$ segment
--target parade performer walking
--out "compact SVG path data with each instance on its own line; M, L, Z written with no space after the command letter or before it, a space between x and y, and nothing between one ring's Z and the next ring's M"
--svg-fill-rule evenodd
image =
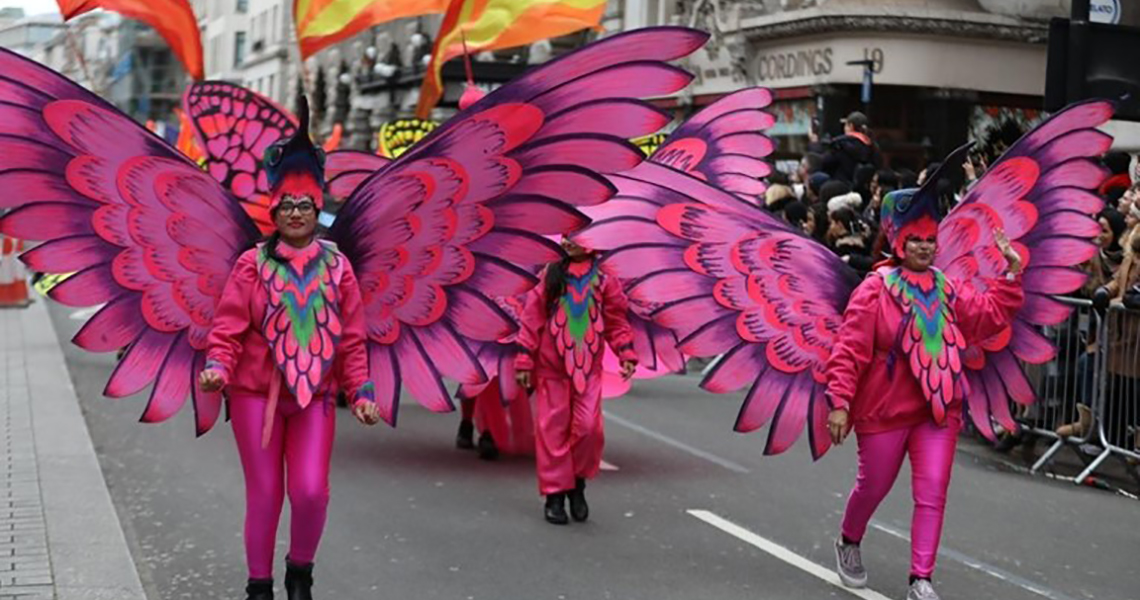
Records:
M250 600L273 598L273 559L277 528L286 491L290 502L291 531L285 585L290 600L310 600L313 564L326 520L329 497L329 472L336 413L333 402L339 389L346 390L355 418L370 426L381 420L369 374L362 297L350 262L329 242L316 239L317 214L323 206L324 156L309 140L307 112L297 133L288 141L269 148L266 153L267 175L271 190L269 214L277 228L267 241L240 255L222 294L207 341L207 363L198 380L205 393L226 389L230 417L246 481L246 511L244 533L249 580L247 593Z
M395 424L402 388L431 411L454 410L444 377L469 385L488 381L473 348L508 337L517 326L493 299L527 293L541 266L565 257L558 245L543 237L581 228L587 221L574 205L603 203L615 193L604 175L630 169L644 158L625 139L658 131L669 119L640 98L672 94L690 83L692 75L668 63L698 50L708 35L672 26L617 34L538 67L476 102L394 161L362 153L338 152L328 156L329 187L344 200L325 243L306 240L321 199L321 154L308 139L308 104L300 99L295 124L263 98L223 85L200 84L187 113L203 134L204 169L96 95L44 66L0 48L0 185L11 192L0 197L0 234L42 243L20 257L40 273L76 272L49 292L52 299L78 307L103 305L72 340L83 349L105 353L127 348L106 385L105 396L120 398L151 388L141 420L152 423L170 419L192 397L196 432L204 436L220 418L224 400L217 387L227 388L236 436L258 512L250 517L252 575L268 576L266 537L281 501L280 468L290 471L288 489L298 513L320 516L332 425L325 394L343 385L352 396L358 418ZM322 527L315 521L296 525L289 559L310 562ZM252 251L263 235L241 205L265 202L278 234ZM308 600L308 574L292 568L291 600ZM250 596L271 599L272 590L256 584ZM369 379L374 383L376 407L369 406ZM361 292L354 301L353 274Z
M570 521L565 508L567 497L570 502L570 515L578 522L587 520L589 511L584 492L587 481L599 473L604 443L602 404L603 350L606 342L620 359L624 378L631 378L638 364L628 317L628 302L617 279L601 273L596 254L565 238L562 245L568 257L545 268L542 281L528 297L521 319L518 342L522 349L515 361L518 381L523 388L535 387L535 426L537 471L540 493L546 497L544 515L551 524L565 525Z
M1113 138L1097 130L1113 116L1112 103L1092 100L1059 111L1012 145L939 224L935 185L893 193L883 210L893 261L863 281L832 252L755 205L712 176L694 177L682 165L732 165L737 174L755 161L742 141L763 136L738 130L746 122L761 128L772 122L711 106L673 134L645 164L612 178L620 200L600 208L606 213L573 239L605 252L607 270L635 282L628 290L631 300L656 306L651 318L676 333L682 353L698 357L721 356L700 385L708 391L728 394L750 385L734 429L746 433L768 425L765 454L784 453L806 428L813 457L819 458L853 426L859 439L860 472L836 547L842 579L851 586L866 582L858 545L871 513L890 488L904 456L909 453L916 476L910 599L936 600L931 582L955 440L964 405L978 430L993 440L995 423L1016 431L1009 403L1029 404L1036 400L1020 363L1047 363L1056 352L1037 327L1062 323L1072 310L1051 297L1078 289L1085 279L1077 266L1095 254L1102 200L1092 192L1107 175L1096 159L1110 148ZM965 161L965 147L943 162L950 168Z
M905 456L911 459L914 506L911 531L912 552L908 600L936 600L932 582L957 440L962 423L962 364L967 345L978 345L1008 329L1024 299L1021 286L1022 261L1002 230L995 231L994 242L1007 264L1004 276L988 279L985 293L970 294L933 265L938 246L938 195L909 190L892 192L884 199L881 222L891 257L856 288L849 300L827 365L827 397L832 408L828 423L832 443L841 444L853 426L858 439L859 470L835 544L839 577L848 587L866 587L867 573L861 560L860 545L874 511L893 486Z

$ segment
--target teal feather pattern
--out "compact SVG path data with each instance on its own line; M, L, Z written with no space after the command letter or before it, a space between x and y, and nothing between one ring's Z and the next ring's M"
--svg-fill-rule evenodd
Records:
M566 288L550 321L550 329L559 353L563 356L566 373L572 379L575 389L580 393L585 390L587 377L593 371L596 361L600 360L604 345L603 330L598 294L601 281L601 275L597 261L593 261L585 271L578 275L566 272Z

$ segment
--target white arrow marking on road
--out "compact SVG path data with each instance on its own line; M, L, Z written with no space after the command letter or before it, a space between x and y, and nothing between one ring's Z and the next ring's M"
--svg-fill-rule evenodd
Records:
M690 515L747 543L784 562L795 567L844 591L865 600L891 600L884 595L869 588L855 589L844 586L833 571L805 558L778 544L706 510L692 509L685 511Z
M691 446L665 435L649 429L620 417L608 411L604 411L606 419L622 426L671 446L737 473L746 474L750 473L749 469L737 463Z
M615 465L604 460L601 460L600 470L605 471L620 471L619 467Z
M939 555L959 562L967 566L1051 600L1076 600L1070 596L1037 583L1028 580L1004 570L968 556L959 552L942 547L939 551ZM909 543L911 537L905 532L884 524L872 521L871 526L876 529Z
M69 316L70 320L85 321L102 309L105 304L98 304L100 305L85 308L74 311Z

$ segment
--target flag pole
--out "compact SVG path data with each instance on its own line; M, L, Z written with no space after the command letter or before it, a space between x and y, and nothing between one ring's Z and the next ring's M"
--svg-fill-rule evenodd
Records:
M92 91L102 98L103 92L92 78L83 52L81 51L73 33L70 22L65 22L64 33L68 47L76 61L78 62L84 78L91 87Z

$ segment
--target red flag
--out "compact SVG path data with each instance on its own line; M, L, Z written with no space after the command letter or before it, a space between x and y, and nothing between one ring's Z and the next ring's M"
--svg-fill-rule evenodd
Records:
M126 17L140 21L155 29L166 41L186 70L195 80L204 79L203 53L199 29L196 18L188 0L56 0L65 21L96 9L102 9L118 13Z

